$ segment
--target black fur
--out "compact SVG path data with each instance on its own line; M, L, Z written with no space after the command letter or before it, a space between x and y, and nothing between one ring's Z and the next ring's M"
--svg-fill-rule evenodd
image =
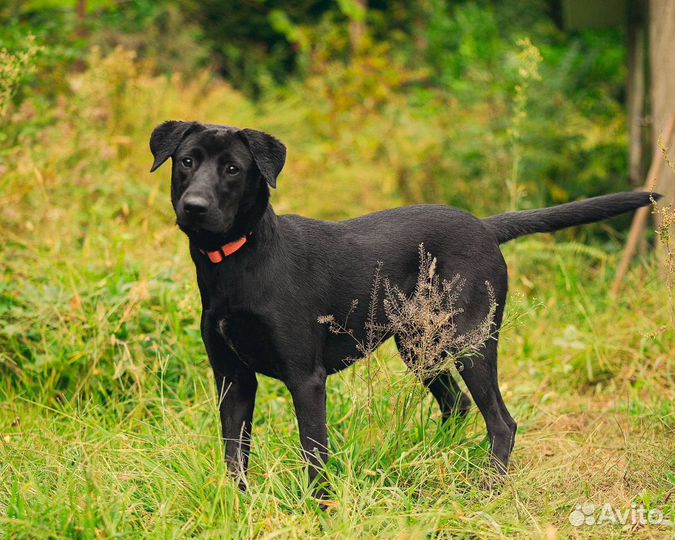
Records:
M326 222L293 215L276 216L269 203L269 186L274 186L285 159L285 147L271 136L251 130L183 122L167 122L155 129L149 143L155 158L154 170L171 155L173 159L171 194L178 225L188 235L203 306L201 332L220 396L220 413L228 467L244 486L258 373L281 379L290 391L296 411L304 457L309 461L310 481L318 477L327 458L326 376L346 368L358 354L354 339L364 341L371 283L378 260L383 263L382 274L410 294L418 274L418 248L421 243L437 260L437 272L442 278L460 274L466 281L458 302L464 311L456 320L459 332L468 332L483 320L491 305L485 282L492 284L498 304L494 320L494 336L460 373L484 418L496 467L505 472L517 428L502 399L497 381L497 340L507 294L507 269L498 244L524 234L556 230L573 225L595 221L649 204L648 196L641 193L617 194L549 209L505 214L481 220L461 210L442 205L421 205L382 211L342 222ZM471 404L449 372L422 381L437 400L444 419L465 414ZM248 240L240 250L215 265L202 253L246 235ZM331 314L341 323L348 316L355 337L332 334L316 318ZM385 321L382 304L377 306L377 319ZM358 308L350 313L351 301L358 300Z
M181 140L186 136L190 128L194 128L198 125L193 122L190 123L186 122L168 121L154 129L150 142L150 148L154 158L154 162L149 172L153 172L172 156Z
M285 163L286 155L286 147L278 140L266 134L250 129L241 129L240 134L246 143L262 176L272 188L276 188L276 178L280 173Z
M494 231L499 242L503 243L522 236L535 233L552 232L569 227L595 222L625 213L640 207L650 204L651 200L659 200L662 195L645 192L621 192L560 205L556 207L507 213L487 218L483 221Z

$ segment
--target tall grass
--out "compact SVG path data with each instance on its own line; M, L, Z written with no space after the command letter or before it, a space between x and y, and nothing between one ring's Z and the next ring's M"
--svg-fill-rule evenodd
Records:
M294 417L287 391L276 381L261 377L254 425L249 491L241 494L225 473L213 384L199 335L198 296L184 238L174 227L166 170L150 176L147 139L154 124L169 118L197 119L267 129L289 144L289 160L273 199L276 209L327 218L345 217L401 203L395 162L396 139L409 131L393 129L376 111L339 130L341 140L326 142L308 122L317 109L309 96L257 105L208 75L188 80L149 76L131 53L120 49L110 56L93 56L88 68L70 79L70 93L49 111L30 101L11 112L13 126L35 125L37 112L48 115L38 129L16 131L16 139L3 148L0 193L0 473L0 538L209 537L415 538L424 537L672 537L672 529L610 526L576 530L566 519L575 505L588 500L627 509L634 502L672 512L675 466L672 452L675 338L666 299L668 291L655 262L643 259L628 276L625 295L615 301L606 294L616 260L614 243L603 249L539 238L514 243L505 250L513 266L506 327L501 336L501 389L520 427L508 480L500 492L481 489L486 445L481 417L474 409L465 423L441 429L435 404L408 373L390 342L379 349L370 365L359 365L329 379L328 416L331 455L327 474L336 494L334 506L322 513L306 488ZM393 134L384 152L363 134L376 133L378 123ZM361 122L363 131L341 129Z

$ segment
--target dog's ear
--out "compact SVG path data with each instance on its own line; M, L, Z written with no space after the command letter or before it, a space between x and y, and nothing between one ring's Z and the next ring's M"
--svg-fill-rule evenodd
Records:
M260 172L271 188L276 188L276 180L282 169L285 163L286 155L286 149L285 145L271 135L258 131L250 129L243 129L238 132L241 136L249 149Z
M154 157L154 162L149 172L153 172L158 168L170 157L172 156L180 143L188 134L188 132L199 125L195 122L171 121L166 121L158 126L154 129L150 138L150 149Z

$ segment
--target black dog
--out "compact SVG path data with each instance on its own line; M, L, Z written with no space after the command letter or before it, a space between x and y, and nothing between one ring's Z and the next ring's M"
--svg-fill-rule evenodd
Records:
M481 323L491 306L485 283L492 284L497 305L492 336L483 345L479 355L460 373L485 420L494 463L499 471L505 471L514 442L516 426L501 397L497 373L497 338L507 294L507 268L498 245L523 235L556 230L601 220L650 204L648 192L618 193L545 209L507 213L482 220L460 210L440 205L420 205L379 212L341 222L325 222L292 215L276 216L269 203L269 187L274 187L285 162L286 146L271 136L255 130L170 120L154 129L149 144L154 157L152 172L172 156L172 201L180 229L188 236L202 301L201 332L220 396L220 414L228 467L244 488L250 443L251 422L259 373L282 380L291 393L297 417L304 457L308 460L310 483L316 478L327 458L326 377L347 367L357 354L353 337L333 334L316 319L329 313L339 320L348 314L354 298L360 306L348 316L357 340L363 339L371 283L376 263L380 260L389 279L407 293L412 291L418 275L418 248L421 243L436 257L440 276L460 275L466 280L459 301L464 310L460 324L467 331ZM423 381L438 402L445 420L454 413L465 414L471 403L448 372Z

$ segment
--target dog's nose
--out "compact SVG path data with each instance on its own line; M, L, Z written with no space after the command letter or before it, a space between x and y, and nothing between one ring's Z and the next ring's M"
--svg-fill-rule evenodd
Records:
M185 199L183 206L184 206L185 213L191 217L199 217L203 216L207 213L209 205L208 201L202 197L198 196L190 196Z

